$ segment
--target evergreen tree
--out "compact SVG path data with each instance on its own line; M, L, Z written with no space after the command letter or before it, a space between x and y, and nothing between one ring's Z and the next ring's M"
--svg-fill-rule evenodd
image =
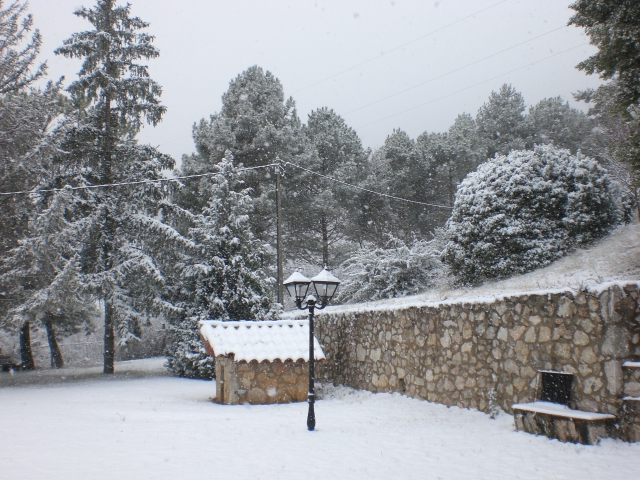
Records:
M486 158L492 158L496 153L504 155L511 151L525 148L526 139L528 135L524 114L525 110L525 104L522 95L510 85L504 84L498 92L492 92L488 101L479 110L475 119L480 137L486 142L487 146Z
M76 129L67 137L64 146L64 162L75 167L73 183L79 185L96 185L163 178L160 170L173 167L172 159L150 147L136 144L135 136L144 122L154 125L160 121L165 109L159 102L161 87L149 77L147 67L137 61L158 57L158 51L152 44L154 37L142 32L149 25L138 18L130 16L130 6L116 6L113 0L98 0L94 8L80 8L73 13L90 22L94 29L73 34L55 53L84 60L78 79L68 89L76 105L82 108L83 114ZM100 188L77 191L75 203L80 205L70 226L81 246L81 270L92 293L102 300L104 307L104 373L113 373L116 330L123 344L140 336L141 325L148 315L174 311L174 307L163 298L164 278L155 260L163 246L180 238L177 232L161 222L157 215L163 192L157 184L121 188Z
M84 330L88 332L93 328L91 317L95 315L93 303L80 278L78 253L76 249L76 239L68 236L72 233L67 217L74 208L69 203L72 199L71 190L67 188L62 192L54 195L50 201L41 197L39 203L41 207L33 216L24 237L3 262L4 273L1 277L4 283L12 287L9 293L14 300L10 314L18 320L13 323L20 324L24 322L39 321L44 325L50 346L52 366L59 368L63 366L63 358L57 343L57 335L69 335Z
M252 66L232 80L227 91L222 95L222 111L211 116L209 121L203 120L192 129L197 153L183 157L182 174L199 174L213 171L213 167L224 158L226 150L230 151L237 162L248 168L292 160L301 150L303 143L300 137L301 124L297 116L293 99L285 99L281 83L272 73L257 66ZM274 195L275 180L268 171L258 170L246 175L246 184L255 200L251 214L251 228L255 235L264 241L273 241L275 216ZM210 182L206 178L196 182L189 182L175 200L193 213L199 213L210 196Z
M272 316L275 311L269 292L273 279L268 276L261 264L266 245L251 234L248 214L253 210L254 200L233 160L232 152L228 151L215 167L218 173L212 177L211 192L207 205L200 214L189 216L192 226L189 230L190 249L179 267L181 283L180 289L182 313L173 322L171 343L167 350L169 370L176 374L189 377L210 378L213 374L213 359L207 356L199 336L199 321L210 319L233 320L247 320Z
M640 168L640 3L627 0L578 0L570 6L576 13L570 20L569 24L583 27L590 38L592 44L598 48L598 52L576 66L588 74L599 74L600 78L611 81L599 87L596 92L584 92L582 98L592 102L596 110L606 115L619 117L621 130L612 135L608 135L609 140L615 140L607 149L616 160L630 165L634 171L633 180L635 187L640 182L638 172ZM611 127L615 122L608 121L606 126Z
M621 195L619 187L596 161L550 145L539 145L532 151L513 151L507 156L498 155L483 164L463 181L458 189L452 215L447 224L448 242L442 256L460 283L476 284L490 278L504 278L529 271L546 265L570 252L577 247L602 237L622 222L631 221L631 211Z
M384 157L392 174L389 179L388 189L386 193L405 199L423 202L428 198L432 190L427 183L429 178L428 166L417 147L416 142L403 131L398 129L388 136L383 147ZM403 202L399 203L392 200L391 206L393 213L393 226L396 236L408 242L416 232L428 233L433 227L425 216L425 210L422 205Z
M381 192L385 193L389 191L389 185L393 173L384 155L384 148L380 148L368 154L362 174L363 178L360 183L361 187L371 191L357 191L357 209L354 213L355 217L354 231L357 242L361 248L367 241L379 247L384 247L388 241L387 233L392 229L394 211L391 208L390 199L370 192Z
M543 99L534 106L530 107L526 120L530 134L528 145L529 149L538 144L547 144L551 143L560 148L569 149L572 153L576 153L592 130L593 122L582 112L569 106L568 102L564 102L561 97Z
M285 182L285 201L284 206L287 222L287 251L314 264L322 266L335 266L340 263L345 254L344 247L348 240L356 238L352 225L353 217L352 213L356 207L357 193L354 189L307 172L295 170L288 172ZM315 172L351 183L358 183L362 178L366 156L359 138L355 131L346 125L343 119L331 109L321 108L310 113L307 123L303 128L309 150L308 154L302 157L305 162L301 165Z
M24 44L27 35L33 27L33 18L29 13L25 16L27 2L22 3L15 1L6 8L2 8L4 3L0 0L0 95L19 92L23 90L45 74L46 68L46 62L41 64L32 71L36 59L39 53L42 43L41 36L37 28L33 33L29 42Z
M28 40L27 36L33 26L33 18L26 14L27 3L14 2L4 9L4 2L0 1L0 191L5 192L29 190L41 179L39 164L42 157L38 152L46 149L42 143L59 113L58 85L49 84L44 91L38 89L26 90L46 73L46 63L34 66L42 43L40 32L36 29ZM31 202L28 196L0 196L0 206L3 221L0 227L0 259L6 258L8 251L16 247L25 229L31 210ZM13 290L15 286L6 284L0 279L0 325L4 328L19 328L23 368L34 368L34 363L30 343L30 322L26 321L20 326L10 324L7 313L19 300L9 296L7 292Z

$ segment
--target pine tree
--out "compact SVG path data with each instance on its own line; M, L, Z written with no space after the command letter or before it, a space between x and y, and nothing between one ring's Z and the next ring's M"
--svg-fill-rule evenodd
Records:
M83 116L76 129L66 139L64 161L75 166L74 184L102 185L120 182L163 178L160 170L173 167L173 160L150 147L136 144L135 136L144 122L154 125L160 121L165 109L159 102L161 87L149 77L147 67L137 61L158 57L158 51L152 44L154 37L142 32L149 25L138 18L130 16L130 6L116 6L113 0L98 0L94 8L80 8L73 13L90 22L94 29L73 34L56 52L67 57L84 59L79 78L68 87L76 106L82 107ZM83 205L77 211L71 227L82 245L81 270L93 294L102 300L104 307L104 373L113 373L116 331L122 344L140 337L142 324L148 315L174 311L173 306L164 299L164 278L155 261L164 244L170 244L181 237L157 217L164 191L156 184L146 184L142 186L119 188L101 188L77 191L77 203Z
M207 205L200 214L190 216L189 238L191 245L179 267L181 284L180 290L182 313L172 323L172 340L167 350L169 370L176 374L189 377L210 378L213 374L213 359L208 357L199 338L199 320L215 319L226 320L247 320L272 316L275 312L269 290L274 280L268 276L261 264L265 247L264 243L254 237L249 227L249 212L253 211L253 198L233 160L232 152L228 152L214 168L219 172L212 177L211 192Z
M415 142L406 132L399 129L394 131L387 138L383 147L384 157L392 174L389 179L387 194L414 201L424 202L429 196L432 190L424 183L429 177L428 167ZM423 206L416 204L392 202L391 207L393 214L393 223L394 235L406 241L410 241L415 232L425 234L432 230L432 226L429 220L425 215L425 210Z
M11 286L9 293L13 300L9 314L15 318L14 324L19 324L36 321L42 322L46 330L51 352L51 364L57 368L63 367L63 358L57 343L56 330L58 335L69 335L84 330L88 332L93 328L91 317L95 315L93 302L82 282L79 270L79 257L76 247L76 239L71 237L73 230L69 228L68 215L73 211L71 190L68 188L49 199L39 198L40 210L35 212L24 237L3 262L4 274L0 277L4 284Z
M576 66L588 74L599 74L600 78L611 81L599 87L595 92L583 92L582 99L592 102L601 119L605 116L619 118L618 122L608 120L604 128L614 133L606 135L612 142L607 146L608 154L617 161L630 165L632 169L632 180L636 188L640 183L640 93L640 6L637 2L625 0L578 0L570 6L576 13L568 23L584 28L592 44L599 49L596 53Z
M285 99L283 88L280 82L272 73L257 66L252 66L232 80L227 91L222 95L222 111L211 116L209 121L203 120L192 129L196 150L195 154L183 157L182 174L196 174L214 171L213 167L225 156L226 149L230 151L238 163L250 168L280 162L290 161L301 152L300 124L293 99ZM274 199L274 180L269 171L258 170L245 176L246 186L252 189L251 195L256 199L251 217L251 228L255 235L264 241L273 241L275 216ZM190 182L175 199L179 204L194 213L200 213L210 195L208 179L197 182Z
M534 106L530 107L526 120L530 134L527 147L532 148L537 144L547 144L551 143L560 148L569 149L572 153L576 153L593 128L593 122L582 112L569 106L568 102L564 102L561 97L543 99Z
M42 39L37 28L33 33L29 42L24 44L27 35L33 27L33 17L29 14L25 15L27 2L22 3L15 1L6 8L2 8L4 2L0 0L0 95L22 91L44 75L46 70L46 62L41 64L32 71L36 59L40 51Z
M344 246L350 240L356 238L352 227L353 217L352 213L356 207L357 193L354 189L307 172L289 169L285 182L285 202L284 207L287 220L287 249L312 264L328 266L336 266L344 256ZM351 183L357 183L362 179L366 154L357 133L347 125L339 115L326 107L310 112L307 124L302 128L310 151L303 158L302 166L315 172Z
M486 157L491 159L496 153L506 155L510 150L524 149L528 135L524 114L525 106L523 96L510 85L504 84L498 92L492 92L488 101L479 110L475 119L480 137L487 143Z

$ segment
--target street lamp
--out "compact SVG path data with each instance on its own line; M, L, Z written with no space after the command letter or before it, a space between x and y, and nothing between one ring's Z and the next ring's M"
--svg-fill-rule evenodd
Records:
M314 405L315 401L314 382L314 310L317 309L321 310L327 306L336 291L340 281L325 268L317 275L310 280L298 272L293 273L283 284L286 288L290 296L295 299L296 307L301 310L309 310L309 377L308 408L307 426L309 431L313 431L315 427L315 418ZM313 284L314 290L319 300L313 295L307 296L310 284Z

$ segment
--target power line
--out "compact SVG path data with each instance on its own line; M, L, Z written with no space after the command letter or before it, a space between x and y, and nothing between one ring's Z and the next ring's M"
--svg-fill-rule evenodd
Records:
M503 0L475 12L469 15L428 33L381 54L381 55L371 58L323 79L292 92L292 94L295 94L324 82L373 61L378 59L385 55L396 51L406 46L416 42L441 31L449 27L459 23L480 13L506 2L508 0Z
M95 189L100 188L115 187L133 185L148 184L162 182L179 181L177 180L196 178L211 176L220 174L220 172L209 172L209 173L189 175L185 176L147 180L106 184L90 185L76 187L68 186L61 188L34 190L30 190L11 192L0 192L0 195L6 196L24 194L38 194L52 192L60 192L68 189L73 190ZM238 171L246 171L271 167L279 167L279 164L269 164L261 166L251 167L238 169Z
M77 190L103 188L112 188L116 187L174 181L218 175L221 172L211 172L209 173L199 174L153 180L147 180L128 182L122 182L109 184L91 185L76 187L67 186L63 188L40 190L34 190L10 192L0 192L0 194L5 196L27 194L38 194L50 192L60 192L66 189ZM261 166L244 168L238 169L239 172L272 167L282 169L282 165L289 165L317 176L363 191L384 197L400 201L438 208L450 209L453 207L441 205L426 203L395 196L364 188L306 168L290 162L285 162L281 164L274 163Z
M508 51L516 48L537 39L567 27L564 24L563 26L556 28L545 33L532 38L490 55L483 58L450 71L420 83L412 86L383 98L370 103L347 112L343 115L347 115L368 107L399 95L449 75L457 72L491 58Z
M284 162L285 165L290 165L296 168L300 169L317 176L325 178L338 183L370 193L380 196L389 198L410 203L433 207L446 209L450 210L454 207L416 201L395 196L375 191L342 181L330 176L319 173L314 171L292 163L290 162Z
M498 75L468 87L458 90L450 94L442 96L437 98L410 108L396 113L354 128L364 128L371 125L416 109L435 102L455 95L462 92L512 73L526 68L539 63L589 44L588 42L576 46L536 61L530 63L521 67L512 70Z

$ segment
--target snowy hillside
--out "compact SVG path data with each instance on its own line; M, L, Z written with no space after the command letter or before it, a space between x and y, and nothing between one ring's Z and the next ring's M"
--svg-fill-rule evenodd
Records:
M599 242L587 249L580 249L544 268L522 275L499 281L487 283L479 287L458 289L444 288L431 290L422 294L373 302L337 306L327 308L326 312L349 311L368 309L386 309L463 299L478 299L527 292L556 290L569 288L576 289L616 281L640 280L640 223L634 223L619 228ZM288 315L297 316L305 314L302 312L287 312Z

